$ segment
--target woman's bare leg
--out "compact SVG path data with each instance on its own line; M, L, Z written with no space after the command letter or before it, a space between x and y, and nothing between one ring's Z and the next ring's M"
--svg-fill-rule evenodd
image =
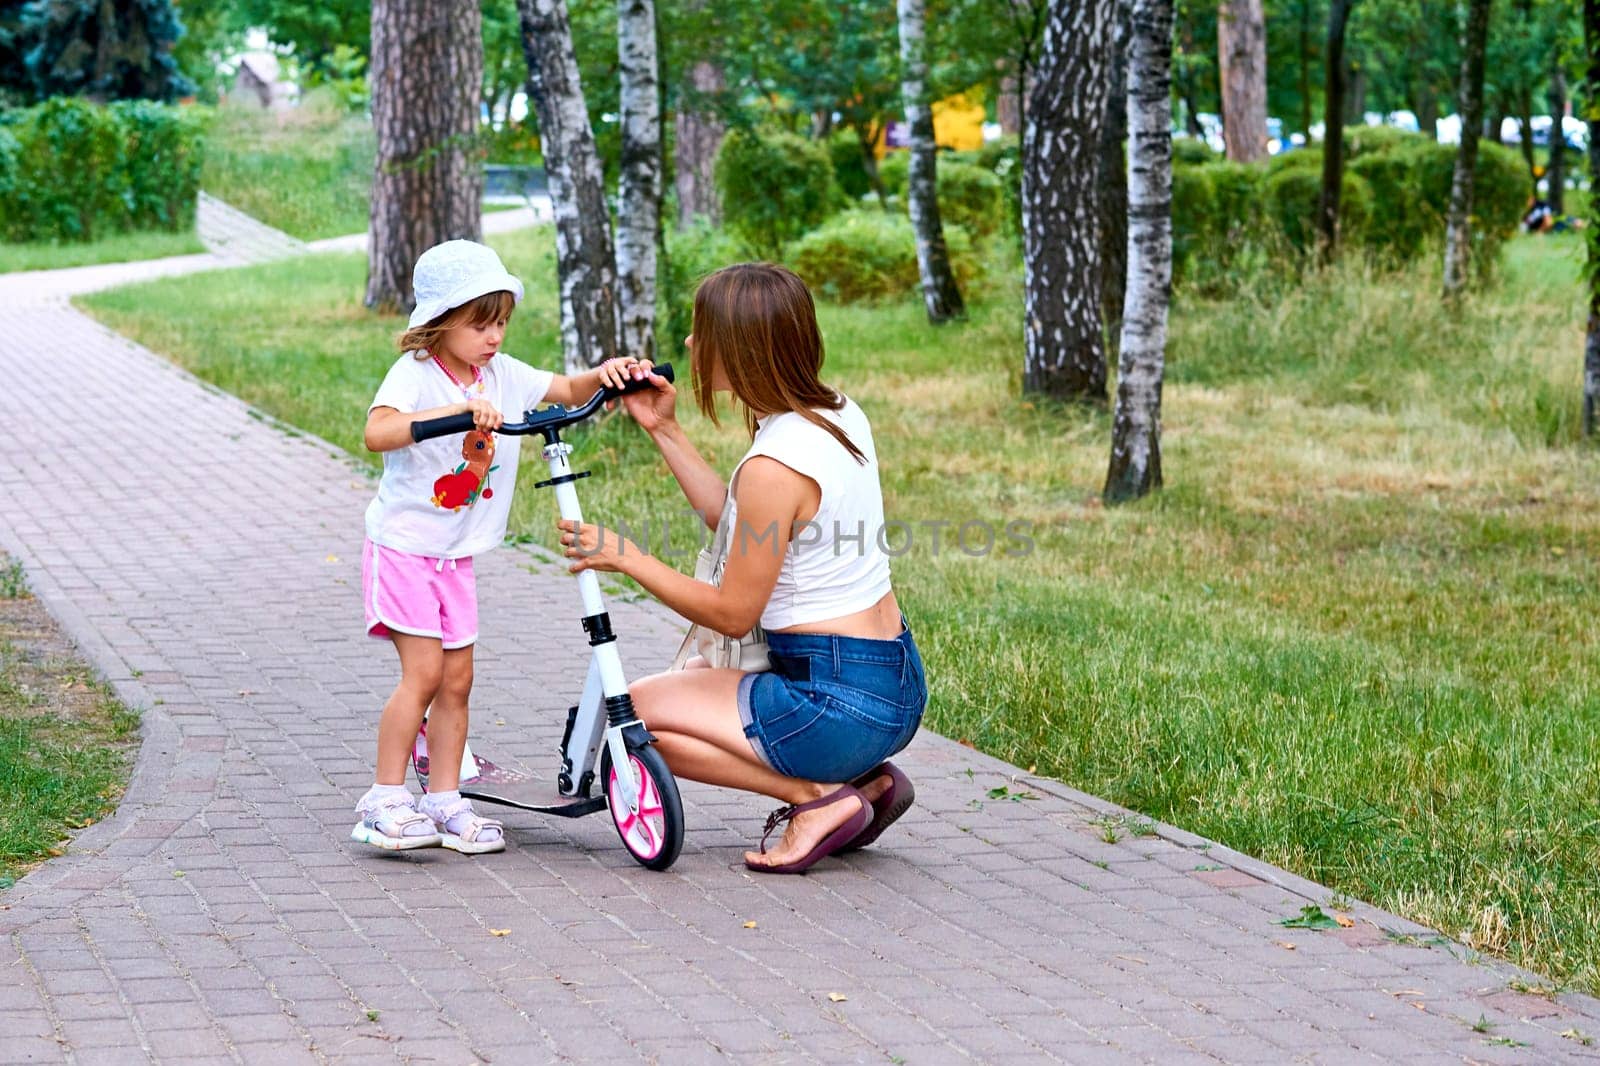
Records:
M761 762L743 731L737 704L737 690L742 674L732 669L706 669L654 675L637 681L631 688L636 712L657 739L657 746L674 774L693 780L760 793L793 805L808 802L833 793L840 786L786 777ZM850 796L795 816L788 824L782 840L766 853L747 852L746 859L756 865L779 865L799 859L858 812L859 807Z

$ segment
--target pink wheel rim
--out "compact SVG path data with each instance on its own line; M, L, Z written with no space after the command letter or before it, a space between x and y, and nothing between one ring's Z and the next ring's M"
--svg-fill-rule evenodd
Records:
M609 808L624 844L632 853L642 859L649 860L658 856L665 846L665 811L657 784L638 758L630 753L629 758L634 773L642 783L639 810L635 813L629 809L623 783L614 766L610 770L608 785Z

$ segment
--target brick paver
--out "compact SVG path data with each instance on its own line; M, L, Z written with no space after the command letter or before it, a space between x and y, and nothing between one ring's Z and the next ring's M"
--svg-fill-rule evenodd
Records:
M348 842L352 802L370 780L375 721L395 674L389 651L360 634L358 543L371 481L363 470L319 441L288 431L67 308L59 294L141 272L98 268L99 274L0 279L0 494L0 545L23 561L33 589L146 723L138 766L121 809L0 899L0 1062L721 1062L1424 1063L1593 1061L1579 1034L1600 1038L1600 1002L1525 994L1533 978L1366 906L1338 933L1283 929L1274 922L1330 895L1325 889L1175 829L1103 840L1103 822L1128 813L925 732L903 757L920 802L877 846L794 879L749 875L739 861L770 804L754 798L686 784L687 836L682 859L665 875L636 867L603 816L570 822L507 811L509 851L473 860L441 850L384 855ZM576 591L554 563L530 551L501 550L480 561L484 620L474 734L485 747L548 774L562 714L583 678L585 644L572 621ZM613 615L635 674L662 665L679 628L659 607L612 601ZM1038 797L1025 803L986 799L997 785Z

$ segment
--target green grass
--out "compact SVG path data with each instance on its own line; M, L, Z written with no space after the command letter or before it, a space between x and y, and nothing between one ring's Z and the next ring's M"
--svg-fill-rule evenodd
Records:
M126 710L75 656L71 646L28 595L18 564L0 555L0 731L0 796L29 798L27 803L0 803L0 889L7 888L32 865L59 853L70 832L88 825L114 808L127 779L138 716Z
M969 322L930 330L915 299L877 308L821 307L830 378L862 402L874 421L889 516L909 522L1030 522L1033 551L1020 558L934 550L926 534L895 565L896 586L924 649L933 694L928 724L942 733L1289 868L1577 986L1600 991L1600 747L1600 626L1593 609L1600 541L1595 453L1577 441L1583 318L1576 239L1514 240L1494 286L1450 310L1438 303L1438 263L1430 258L1396 274L1346 264L1293 288L1257 286L1226 302L1183 295L1174 313L1163 447L1167 489L1145 502L1108 511L1097 498L1107 465L1108 417L1020 399L1019 295L1008 287L975 294ZM229 390L352 451L400 323L360 309L364 261L344 256L173 280L86 298L92 313ZM576 435L586 511L604 522L682 521L682 502L649 443L621 418ZM506 348L548 367L558 362L553 254L547 230L492 241L530 287ZM549 546L555 517L530 468L512 512L515 530ZM714 430L683 404L682 419L715 464L729 468L745 446L737 418Z
M155 231L120 234L85 243L62 243L44 242L0 245L0 273L54 269L98 264L145 260L203 252L205 248L194 231L179 233Z
M370 121L327 106L308 105L287 111L271 112L244 106L224 106L216 110L209 130L201 183L203 190L271 226L305 241L362 232L367 228L369 196L375 157L375 137Z

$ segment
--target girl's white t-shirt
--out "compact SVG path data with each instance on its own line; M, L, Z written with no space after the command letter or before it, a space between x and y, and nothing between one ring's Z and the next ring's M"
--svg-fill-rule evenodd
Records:
M366 511L366 534L374 543L410 554L451 559L473 556L497 547L504 539L518 466L521 437L474 432L431 439L383 453L384 468L377 495ZM518 421L544 398L555 376L500 352L490 361L477 384L469 383L465 392L432 358L419 359L408 351L393 364L368 409L388 406L405 414L458 403L470 398L486 399L510 421Z

